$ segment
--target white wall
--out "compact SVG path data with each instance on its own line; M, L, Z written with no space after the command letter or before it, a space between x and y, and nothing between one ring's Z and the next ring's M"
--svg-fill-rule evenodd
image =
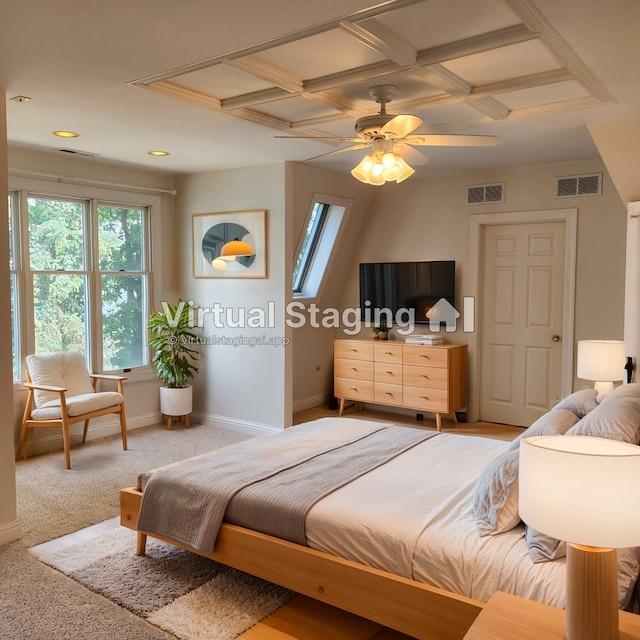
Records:
M20 535L20 528L17 520L16 501L15 469L12 425L10 421L4 420L0 429L0 545L17 539ZM0 325L6 329L0 333L0 400L5 408L12 406L12 371L11 334L7 329L11 326L10 307L7 303L10 299L9 270L8 260L3 260L0 264L0 300L6 301L0 308ZM0 91L0 161L0 195L8 192L7 177L6 110L6 101L4 92ZM4 195L0 201L0 245L6 249L9 245L7 199Z
M575 340L589 338L623 339L626 217L625 208L602 162L595 160L553 165L512 168L500 171L453 174L424 179L410 179L400 185L391 185L380 188L361 236L351 266L345 275L341 307L358 305L358 266L359 262L455 259L457 267L457 308L461 309L463 296L471 295L469 255L469 219L476 214L570 208L578 208L578 247L576 277L576 303ZM603 196L558 199L555 195L555 181L558 176L604 172ZM495 182L506 182L506 203L466 206L466 186ZM467 342L467 335L459 330L450 339L462 343Z
M177 178L176 219L175 240L179 257L178 274L178 289L183 299L192 300L200 307L211 307L218 302L223 309L268 309L271 302L275 310L274 327L256 328L213 328L212 316L206 316L202 335L206 340L219 339L261 338L274 339L291 338L284 320L290 264L286 239L290 237L285 202L285 164L278 164L243 169L197 174ZM203 344L198 374L194 382L194 410L205 423L260 429L282 429L291 423L291 377L288 350L280 346L263 345L259 346L214 344ZM267 278L194 278L192 270L192 215L199 213L214 213L265 209L267 216Z

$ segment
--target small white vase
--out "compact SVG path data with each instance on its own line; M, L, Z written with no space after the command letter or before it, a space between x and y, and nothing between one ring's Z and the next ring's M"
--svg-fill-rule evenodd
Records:
M180 416L189 415L192 411L192 387L188 386L183 388L170 388L163 385L160 389L160 402L161 414L169 416Z

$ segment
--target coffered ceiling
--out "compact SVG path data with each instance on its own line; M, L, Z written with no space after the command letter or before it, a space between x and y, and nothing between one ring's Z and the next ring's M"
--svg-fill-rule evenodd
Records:
M639 54L640 12L635 1L563 0L394 0L374 3L354 0L319 3L295 0L175 3L141 0L136 11L121 1L110 2L112 11L78 0L62 0L56 5L65 18L42 0L11 0L10 23L0 26L0 80L7 92L9 142L51 149L65 148L108 160L148 166L178 173L296 160L347 173L361 158L364 151L345 151L357 119L380 110L369 94L372 85L395 85L398 91L386 111L391 114L414 114L424 121L415 133L463 133L498 135L504 144L491 148L420 147L431 161L417 170L424 174L456 168L478 168L579 159L598 155L585 125L629 117L640 112L636 73ZM77 131L81 136L63 144L50 134L59 128ZM14 28L23 21L29 28L22 35L33 40L29 48ZM170 152L164 159L147 155L152 148ZM32 97L30 102L11 102L16 94Z

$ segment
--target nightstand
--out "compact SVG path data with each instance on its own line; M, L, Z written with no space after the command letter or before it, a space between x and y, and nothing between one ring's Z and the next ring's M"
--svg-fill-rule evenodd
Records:
M463 640L563 640L565 629L565 614L564 610L497 591L488 601L465 636ZM620 640L640 640L640 616L620 610Z

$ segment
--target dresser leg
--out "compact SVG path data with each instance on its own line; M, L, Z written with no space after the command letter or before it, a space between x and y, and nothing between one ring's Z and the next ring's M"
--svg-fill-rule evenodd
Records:
M339 414L337 415L341 416L343 412L345 399L343 398L340 399Z
M442 430L441 426L442 428L441 414L439 413L435 413L436 421L436 423L437 431L441 432L440 431Z

